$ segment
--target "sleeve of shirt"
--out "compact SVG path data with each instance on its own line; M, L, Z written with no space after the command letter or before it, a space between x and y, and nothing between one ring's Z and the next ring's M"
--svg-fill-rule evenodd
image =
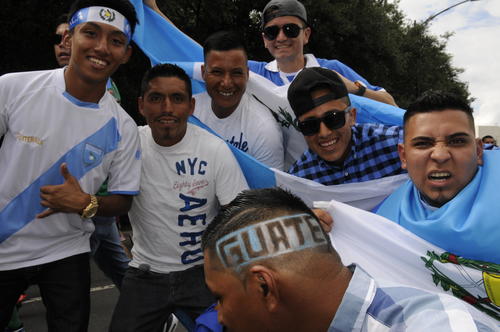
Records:
M140 144L137 127L131 118L122 119L124 122L120 131L121 138L118 149L111 164L108 176L108 190L109 194L137 195L139 191L141 168L141 155Z
M8 124L7 108L8 100L7 96L8 94L8 90L7 92L8 85L6 82L6 77L5 75L1 77L0 78L0 137L4 135L7 132Z
M228 205L236 196L239 193L243 190L248 189L248 186L240 167L234 156L227 145L221 142L216 151L214 160L217 160L217 168L215 176L215 191L220 205Z
M385 90L381 87L373 85L355 71L348 66L337 60L333 60L317 59L321 67L330 69L334 70L348 79L354 82L359 80L363 82L369 89L376 91L381 90Z
M252 60L248 60L248 66L251 71L255 73L259 74L263 71L265 66L268 63L264 62L256 61Z

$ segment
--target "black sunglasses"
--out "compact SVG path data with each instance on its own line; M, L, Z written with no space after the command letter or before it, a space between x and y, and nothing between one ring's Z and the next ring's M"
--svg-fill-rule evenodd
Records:
M271 41L275 39L278 35L281 29L287 38L296 38L299 34L301 30L305 29L305 28L293 23L288 23L290 24L285 24L281 27L277 25L269 26L263 29L264 37L267 39Z
M62 41L63 35L58 34L54 34L52 37L52 43L55 45L59 45Z
M345 125L346 121L346 114L353 108L349 105L346 109L342 110L332 110L327 112L320 118L310 118L303 121L298 121L298 127L304 136L311 136L319 132L321 121L331 130L339 129Z

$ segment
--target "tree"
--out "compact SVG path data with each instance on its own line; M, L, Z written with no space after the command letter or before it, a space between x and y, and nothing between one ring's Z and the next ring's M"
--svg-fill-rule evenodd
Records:
M307 50L319 57L341 60L374 84L384 87L393 95L400 106L405 107L425 90L430 89L450 90L465 97L470 97L467 84L459 80L458 76L462 70L451 65L451 57L445 50L448 35L442 37L430 36L426 24L414 22L408 24L396 1L389 3L385 0L304 0L313 34ZM0 33L4 48L0 60L0 74L14 71L47 69L56 67L51 42L56 18L69 9L69 3L62 0L49 1L35 0L3 0L0 15ZM246 42L250 59L268 61L273 60L263 45L258 12L264 8L268 0L186 0L168 1L156 0L161 9L180 29L201 43L212 33L221 29L236 30ZM122 106L138 121L142 120L137 111L136 101L142 75L149 66L149 62L139 49L135 51L130 63L121 67L113 77L122 95Z

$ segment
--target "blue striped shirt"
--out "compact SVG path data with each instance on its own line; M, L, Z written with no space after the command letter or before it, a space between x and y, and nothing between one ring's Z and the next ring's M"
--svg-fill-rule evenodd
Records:
M457 332L494 331L494 327L478 321L472 317L471 312L474 308L463 302L447 294L432 293L412 287L398 286L381 287L376 281L359 266L353 265L348 267L354 271L353 275L339 307L329 327L328 332L347 331L360 331L364 332L381 331L420 331L427 332L434 331L447 332L452 331Z
M327 162L321 158L314 152L309 149L292 165L289 171L290 174L315 181L325 185L333 185L346 183L361 182L404 173L406 172L401 167L397 146L402 139L403 133L402 128L397 126L388 126L380 124L355 124L352 128L351 149L342 166L337 166Z

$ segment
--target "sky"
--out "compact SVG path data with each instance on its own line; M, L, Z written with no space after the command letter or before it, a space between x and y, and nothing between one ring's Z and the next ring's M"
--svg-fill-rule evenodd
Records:
M461 81L468 83L471 96L476 99L473 105L476 125L493 125L500 126L500 0L478 0L476 1L468 1L441 14L429 22L429 30L433 35L440 36L447 32L453 32L447 43L447 51L452 57L452 65L465 70L460 76ZM399 7L405 14L409 22L418 21L423 21L432 15L457 3L462 0L399 0Z

